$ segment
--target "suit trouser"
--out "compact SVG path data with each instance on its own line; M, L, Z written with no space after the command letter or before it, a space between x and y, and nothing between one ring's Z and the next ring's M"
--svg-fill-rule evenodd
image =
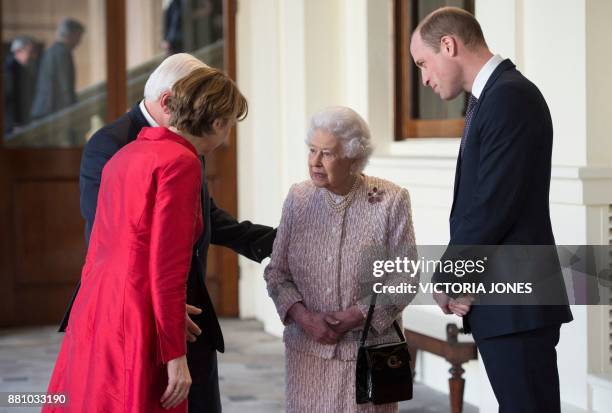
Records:
M501 336L475 340L499 405L499 413L560 413L560 396L556 349L559 339L560 325L543 328Z
M222 411L221 406L218 377L217 354L216 350L206 343L188 343L187 356L188 365L192 381L188 399L188 409L189 413L219 413Z

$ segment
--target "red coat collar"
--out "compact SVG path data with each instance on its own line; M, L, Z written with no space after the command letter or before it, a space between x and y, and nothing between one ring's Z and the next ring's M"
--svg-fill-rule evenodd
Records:
M182 145L198 156L198 154L195 148L191 143L181 136L171 131L167 128L163 127L143 127L137 137L138 140L147 140L152 141L165 140L169 140L173 141Z

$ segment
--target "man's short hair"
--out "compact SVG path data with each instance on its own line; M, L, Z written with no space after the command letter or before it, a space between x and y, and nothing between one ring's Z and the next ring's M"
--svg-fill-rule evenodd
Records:
M63 39L67 38L70 34L83 33L85 30L85 26L75 19L71 18L66 18L61 21L59 25L57 30L57 34L58 38Z
M30 45L34 46L35 42L33 38L29 36L23 35L21 36L17 36L11 43L10 50L13 54L14 53Z
M216 119L229 120L243 120L249 111L246 99L239 90L231 78L221 71L210 67L202 67L194 70L189 74L176 82L172 88L172 95L168 101L168 108L171 114L169 125L195 136L202 136L213 132L213 123Z
M425 17L419 24L415 31L418 31L424 43L433 49L436 53L440 51L442 37L450 35L455 35L463 42L468 49L474 49L482 46L486 46L486 42L480 24L472 14L465 10L455 7L442 7L434 11Z
M157 101L164 92L171 90L174 83L178 80L189 74L194 70L198 68L209 67L198 59L191 55L186 53L177 53L168 57L151 73L144 87L144 95L145 99L152 102Z

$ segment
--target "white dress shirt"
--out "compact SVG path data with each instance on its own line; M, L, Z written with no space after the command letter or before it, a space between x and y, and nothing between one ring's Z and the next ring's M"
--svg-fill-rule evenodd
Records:
M144 99L140 102L139 107L140 109L148 123L150 127L158 127L160 126L153 118L148 111L144 103Z
M479 99L482 92L487 82L494 71L497 67L504 59L498 55L494 55L485 64L478 73L474 81L472 88L472 95L478 99Z

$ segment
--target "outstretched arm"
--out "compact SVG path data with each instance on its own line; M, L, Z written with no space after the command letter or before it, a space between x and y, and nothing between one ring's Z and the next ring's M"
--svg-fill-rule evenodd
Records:
M271 255L273 245L277 230L269 226L254 224L249 221L239 221L221 208L217 207L211 196L210 202L211 208L211 243L217 245L225 246L250 259L259 262Z

